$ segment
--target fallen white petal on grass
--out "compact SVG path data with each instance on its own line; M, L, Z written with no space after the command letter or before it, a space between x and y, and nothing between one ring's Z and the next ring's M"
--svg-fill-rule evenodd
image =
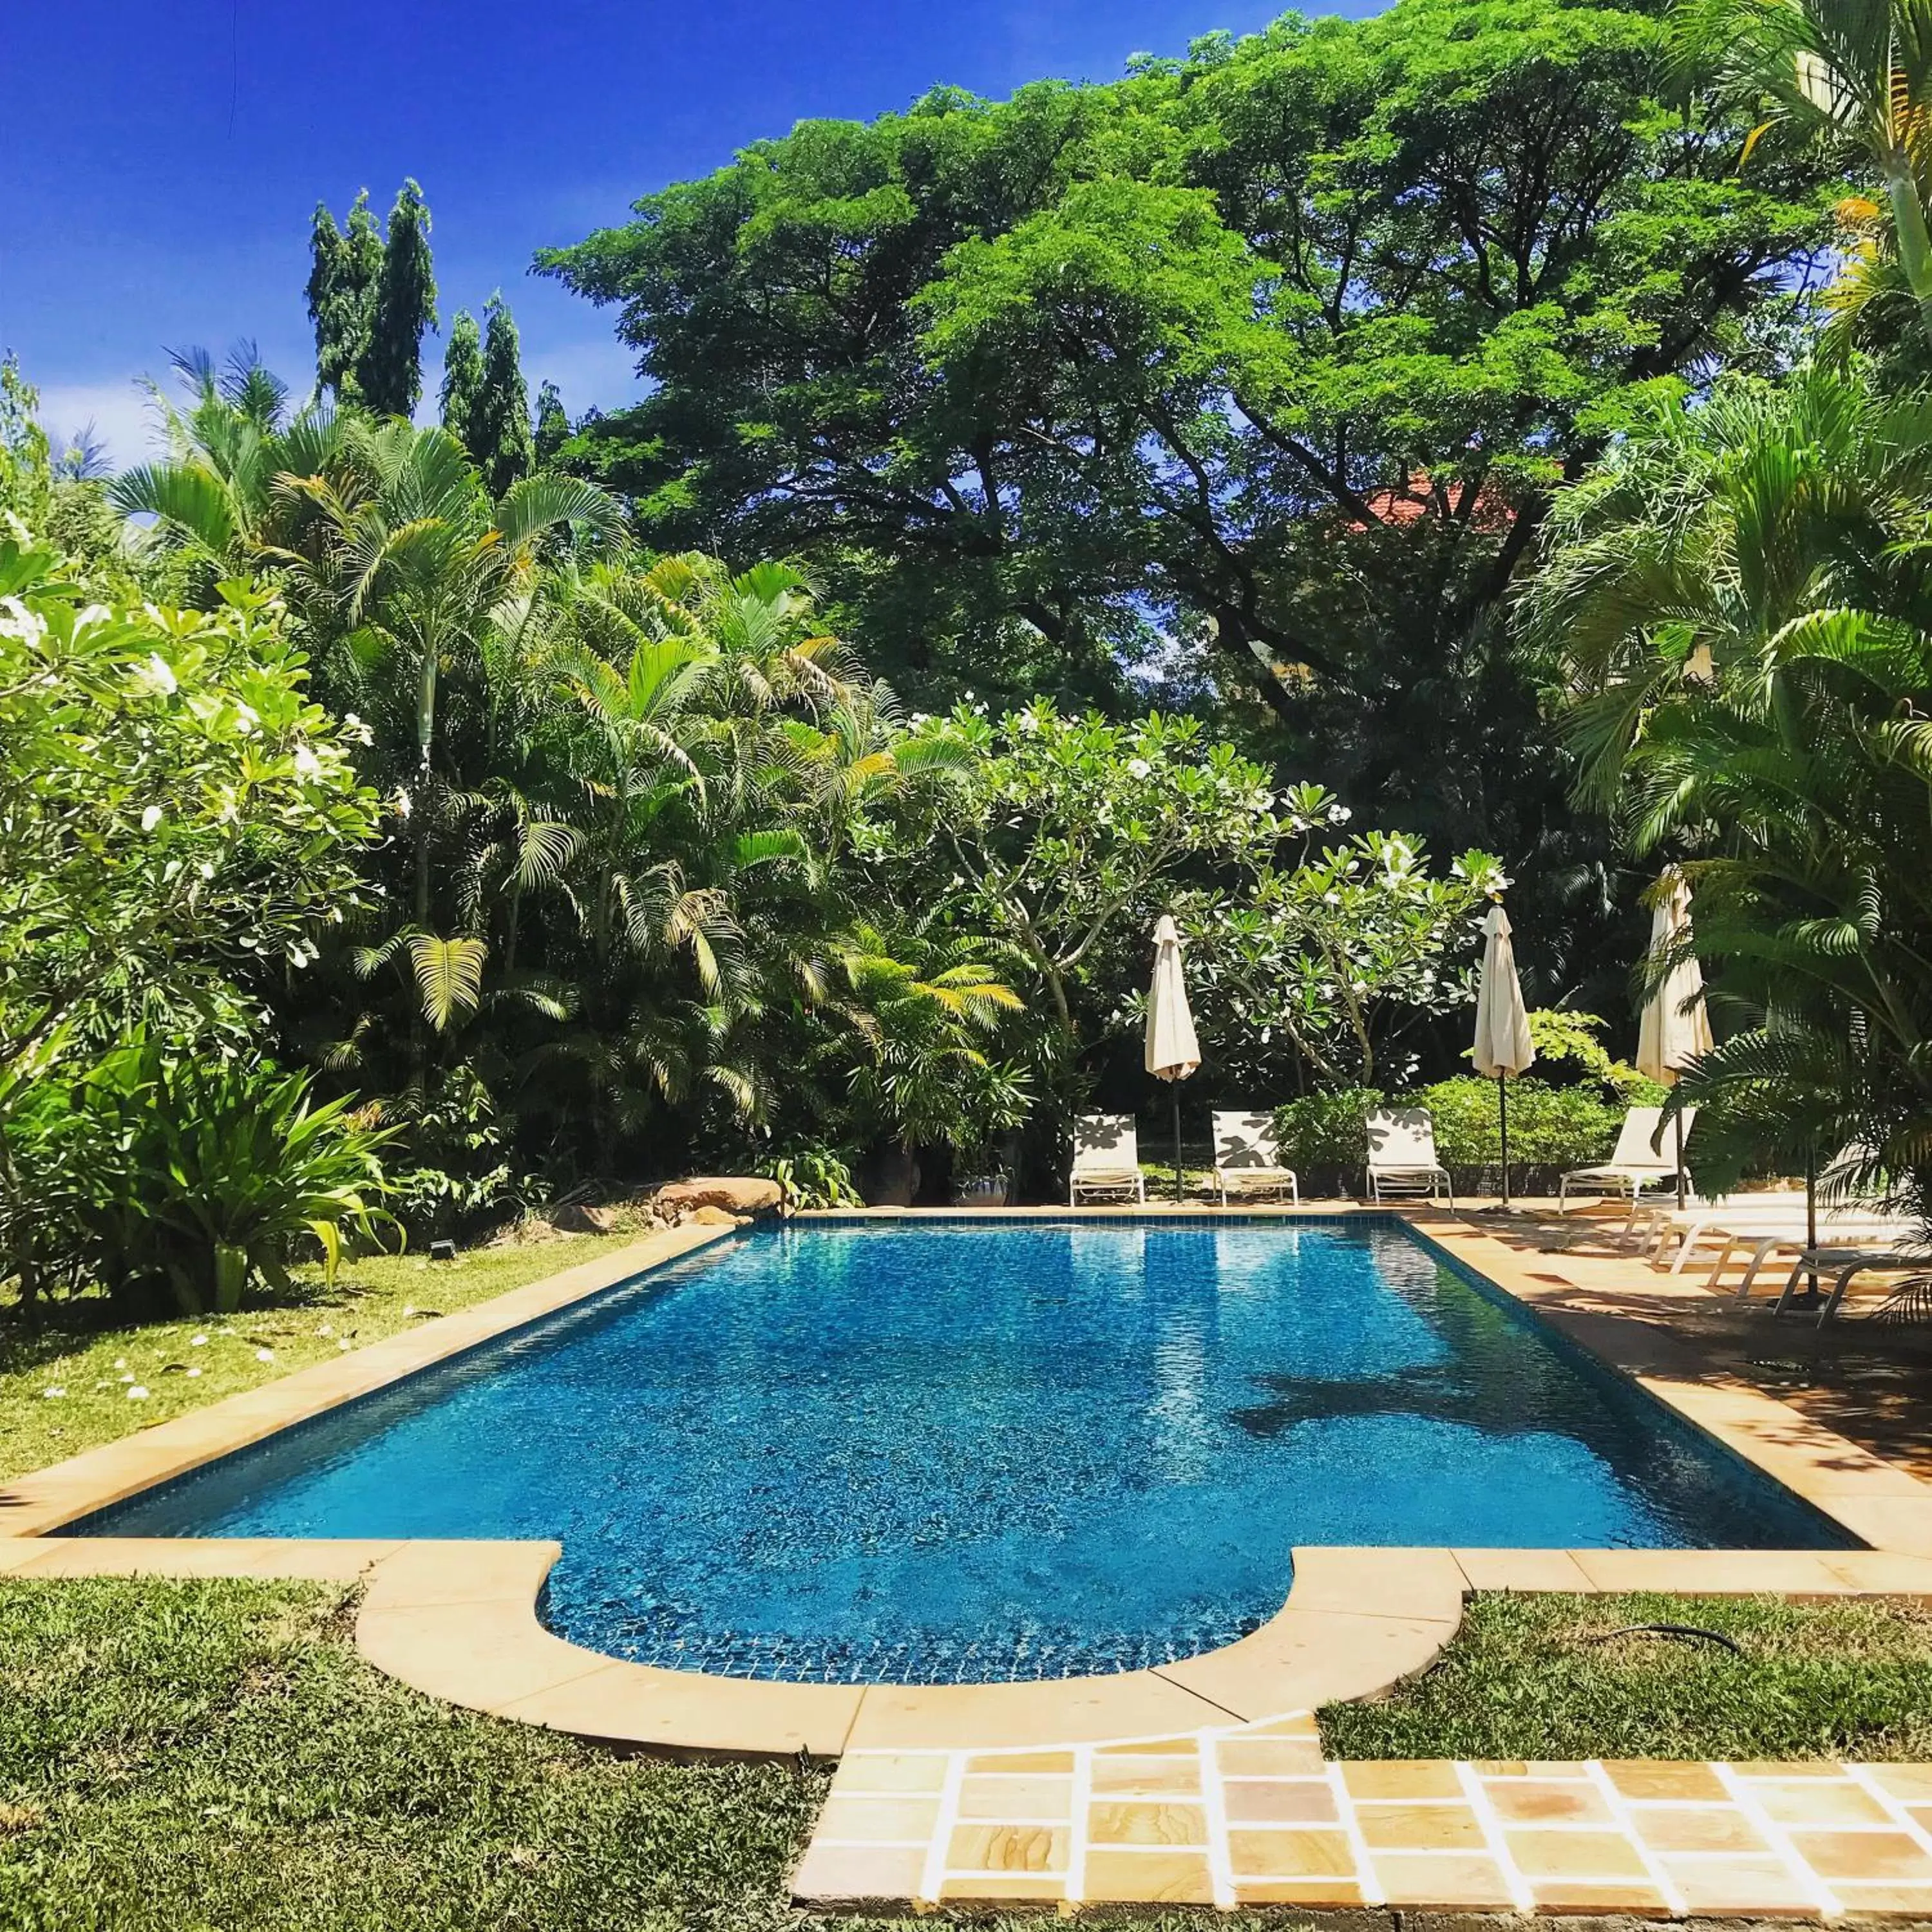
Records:
M143 1400L149 1398L149 1390L144 1386L135 1384L128 1388L125 1392L127 1399Z
M272 1363L274 1359L274 1350L266 1347L259 1347L255 1351L256 1359L264 1363Z
M46 1388L43 1391L44 1397L48 1399L61 1399L66 1396L67 1391L64 1385L56 1385Z

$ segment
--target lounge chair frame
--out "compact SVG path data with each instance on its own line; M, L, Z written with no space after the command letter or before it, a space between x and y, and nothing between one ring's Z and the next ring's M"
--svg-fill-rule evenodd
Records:
M1232 1196L1246 1198L1278 1198L1286 1190L1294 1205L1299 1206L1298 1176L1295 1172L1281 1165L1270 1114L1216 1111L1212 1116L1215 1155L1214 1181L1219 1201L1226 1208ZM1259 1158L1252 1162L1228 1160L1229 1154L1251 1151Z
M1385 1196L1424 1198L1434 1202L1438 1186L1446 1196L1448 1207L1455 1206L1452 1178L1436 1156L1432 1119L1425 1108L1374 1108L1367 1116L1370 1150L1366 1168L1368 1192L1372 1202L1379 1206ZM1393 1138L1396 1147L1378 1146L1378 1133L1384 1144Z
M1145 1204L1145 1184L1138 1163L1136 1128L1131 1114L1082 1116L1076 1124L1075 1151L1070 1176L1069 1207L1080 1206L1083 1196L1097 1200L1124 1200Z

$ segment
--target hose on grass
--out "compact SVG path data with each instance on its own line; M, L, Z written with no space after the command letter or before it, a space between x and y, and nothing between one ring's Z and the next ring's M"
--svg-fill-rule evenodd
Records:
M1590 1645L1604 1645L1627 1636L1650 1636L1681 1642L1702 1642L1724 1648L1741 1657L1744 1654L1741 1646L1726 1634L1698 1627L1674 1623L1658 1622L1631 1624L1608 1632L1585 1637L1582 1641Z

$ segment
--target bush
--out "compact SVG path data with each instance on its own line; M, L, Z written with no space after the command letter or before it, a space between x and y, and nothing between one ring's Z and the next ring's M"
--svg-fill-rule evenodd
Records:
M44 1256L76 1282L92 1277L142 1312L171 1306L188 1316L234 1310L251 1280L286 1287L286 1264L295 1243L312 1240L332 1276L344 1232L368 1237L391 1220L379 1204L388 1190L376 1152L392 1136L356 1124L344 1100L311 1107L309 1080L261 1062L169 1060L158 1047L137 1044L111 1053L41 1119L57 1159L44 1162L58 1189L61 1222L78 1245L72 1256Z
M1499 1166L1501 1152L1496 1083L1466 1075L1411 1093L1389 1096L1373 1088L1348 1088L1306 1096L1281 1108L1276 1118L1282 1158L1307 1179L1317 1174L1353 1186L1366 1160L1366 1114L1384 1104L1424 1107L1433 1120L1438 1159L1459 1178L1472 1183ZM1612 1149L1624 1113L1623 1102L1606 1099L1594 1086L1554 1087L1529 1078L1510 1082L1508 1104L1512 1170L1520 1179L1531 1168L1556 1172L1601 1162Z

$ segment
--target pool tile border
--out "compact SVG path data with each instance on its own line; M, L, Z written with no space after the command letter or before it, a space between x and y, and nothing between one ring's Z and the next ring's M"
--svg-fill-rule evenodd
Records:
M538 1602L560 1546L540 1542L328 1543L278 1540L58 1538L45 1532L730 1235L725 1228L672 1230L400 1336L0 1487L0 1574L44 1577L92 1574L305 1576L365 1582L357 1639L366 1656L398 1678L446 1701L623 1746L701 1755L814 1756L940 1750L987 1753L1108 1749L1118 1740L1178 1740L1184 1755L1208 1733L1381 1692L1428 1666L1458 1628L1464 1593L1478 1589L1932 1594L1932 1489L1757 1392L1698 1380L1694 1355L1560 1273L1560 1257L1521 1255L1468 1223L1426 1210L1168 1210L1190 1221L1398 1220L1502 1294L1523 1303L1588 1353L1638 1382L1696 1429L1764 1471L1876 1546L1850 1552L1298 1550L1289 1600L1260 1630L1224 1648L1144 1671L1034 1682L922 1686L788 1684L664 1670L569 1645L542 1627ZM1154 1218L1160 1209L977 1210L957 1220ZM1030 1865L1004 1874L1014 1898L1042 1879ZM1132 1840L1104 1846L1106 1868L1145 1849ZM1196 1885L1189 1857L1170 1879L1184 1892ZM906 1219L906 1210L822 1218Z

